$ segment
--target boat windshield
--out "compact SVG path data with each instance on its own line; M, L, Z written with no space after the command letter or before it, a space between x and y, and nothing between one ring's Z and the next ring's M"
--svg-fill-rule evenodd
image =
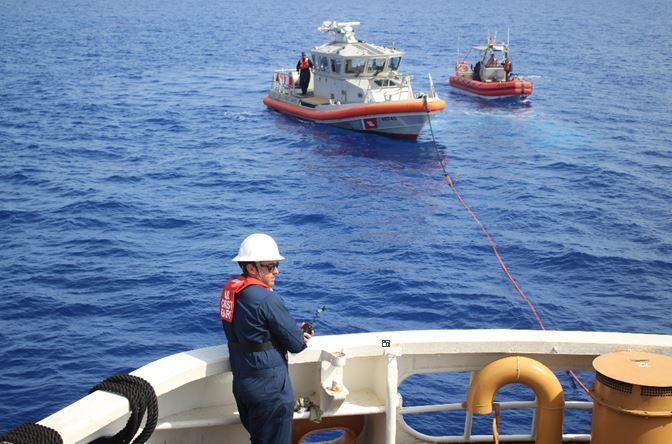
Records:
M365 65L365 59L361 58L355 58L351 59L347 59L346 62L345 72L348 74L360 74L364 71Z
M383 58L373 58L368 61L367 68L367 72L372 72L377 73L383 71L383 70L385 66L385 59Z
M331 59L331 71L334 73L340 73L341 69L341 60L339 59Z
M390 58L389 65L389 69L392 70L398 70L402 58L398 56L399 57L394 57Z
M328 71L329 67L328 59L325 55L320 55L318 58L317 69L320 71Z

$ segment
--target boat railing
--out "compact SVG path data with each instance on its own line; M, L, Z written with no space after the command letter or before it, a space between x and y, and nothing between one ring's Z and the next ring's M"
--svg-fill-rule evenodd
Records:
M435 443L464 443L493 442L493 435L473 435L474 414L466 410L463 402L432 404L417 406L406 406L400 408L399 420L403 429L410 435L417 439ZM463 433L459 435L450 435L438 436L425 434L417 430L407 423L403 416L436 413L441 412L466 412L463 427ZM535 399L530 401L509 401L497 402L498 408L502 410L524 410L533 412L533 418L530 424L530 433L524 434L499 434L503 441L534 441L535 437L533 433L537 419L537 404ZM578 400L565 400L565 411L591 410L593 406L592 401ZM563 433L563 441L576 442L590 442L591 434L587 433ZM471 371L472 380L477 371Z
M593 405L588 394L572 385L568 371L590 372L587 377L593 376L592 360L601 354L625 350L635 350L672 355L672 340L670 336L604 333L497 330L449 331L436 331L378 333L334 336L316 344L322 351L320 357L322 387L335 381L348 395L342 400L326 398L325 413L329 416L334 415L383 413L385 417L387 443L406 442L459 443L493 442L493 435L473 433L475 418L466 408L464 401L468 387L475 374L488 364L503 357L523 356L535 359L570 384L565 387L565 412L589 411ZM464 376L470 374L469 382L464 388L465 392L456 391L456 402L420 405L403 405L404 381L411 377L435 376ZM452 423L451 435L428 435L417 430L409 424L410 416L430 413L459 411L464 415L464 424ZM537 400L517 400L520 395L517 391L515 399L493 400L502 410L522 410L531 412L532 416L529 433L500 433L501 441L533 441L537 417ZM576 433L563 433L563 442L590 442L590 430L580 429L584 423L582 418L574 423L566 425L566 429ZM332 353L325 353L329 348L340 351L343 363L333 364ZM307 353L302 359L301 354L296 356L297 363L311 358ZM423 390L424 385L414 381L411 387ZM524 392L522 398L530 398Z
M405 100L413 98L413 93L411 83L412 79L412 75L396 75L398 76L378 77L370 77L365 99L365 103L375 103L385 101Z
M273 71L273 74L271 86L271 90L280 93L286 94L291 92L298 88L300 88L299 83L299 76L295 69L281 69Z
M626 350L672 355L672 336L622 333L509 330L426 330L364 333L314 337L306 350L289 358L293 386L297 396L307 396L321 407L324 418L356 416L371 418L372 429L363 431L368 442L403 443L417 442L454 443L493 442L493 436L482 432L487 416L474 417L466 411L464 399L474 374L500 358L515 356L532 358L558 375L572 370L587 378L594 375L591 361L602 354ZM159 398L160 417L151 442L191 442L172 438L192 432L197 437L206 428L220 433L241 433L240 419L232 394L232 376L226 344L168 356L131 373L150 382ZM122 429L129 414L129 403L124 397L105 392L97 391L39 423L58 430L66 442L83 443ZM444 412L451 415L446 435L429 435L408 424L418 424L416 415L435 415ZM565 377L565 411L584 411L593 407L590 399L582 390L572 388L569 379ZM497 395L497 403L502 410L522 409L536 411L537 403L524 393L513 397L507 392ZM565 422L565 430L580 433L564 433L563 442L589 442L589 421L581 418L575 423ZM526 422L512 430L504 423L499 435L501 442L515 440L528 441L533 439L532 433L520 434L520 427L527 427ZM423 393L445 393L436 403L423 401ZM96 421L80 421L75 428L72 418L84 418L97 411ZM414 396L414 405L404 405L404 395L409 388ZM294 420L308 420L311 412L296 412ZM535 430L536 415L532 414L530 430ZM418 418L425 424L431 421L431 417ZM414 378L430 378L429 383ZM437 392L437 382L431 378L440 378ZM450 380L445 386L442 377Z

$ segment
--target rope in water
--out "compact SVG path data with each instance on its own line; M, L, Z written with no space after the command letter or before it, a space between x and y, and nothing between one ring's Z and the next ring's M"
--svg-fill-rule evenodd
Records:
M546 330L542 320L531 300L527 296L508 269L503 259L493 238L472 209L462 197L448 172L444 161L440 154L436 141L429 111L427 104L427 99L425 96L424 101L433 144L445 178L446 182L457 198L460 203L466 210L479 227L486 237L500 266L509 280L521 297L527 304L536 320L541 330ZM583 384L575 373L571 370L567 372L586 393L590 394L589 389Z

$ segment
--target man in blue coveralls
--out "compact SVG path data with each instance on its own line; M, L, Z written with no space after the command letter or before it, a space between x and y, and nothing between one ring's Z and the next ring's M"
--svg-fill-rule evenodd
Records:
M242 423L249 433L252 444L290 444L294 403L293 391L288 371L287 352L297 353L303 350L312 333L304 332L288 312L281 298L273 292L276 277L279 273L279 261L285 258L280 255L276 242L266 234L256 233L247 237L240 246L238 255L232 259L243 269L241 275L228 281L223 288L220 300L220 316L227 339L231 366L233 374L233 391Z

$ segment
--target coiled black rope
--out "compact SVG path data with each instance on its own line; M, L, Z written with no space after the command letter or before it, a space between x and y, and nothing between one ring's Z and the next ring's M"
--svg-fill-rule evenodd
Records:
M25 423L13 429L0 437L0 444L10 443L11 444L63 444L63 439L57 431L48 427L33 423Z
M90 393L98 390L110 392L126 397L129 402L130 417L124 429L112 437L101 437L91 442L91 444L141 444L147 441L156 427L158 419L158 403L156 394L151 384L141 378L125 374L111 376L91 389ZM131 441L139 429L145 412L147 417L144 429L135 440Z

